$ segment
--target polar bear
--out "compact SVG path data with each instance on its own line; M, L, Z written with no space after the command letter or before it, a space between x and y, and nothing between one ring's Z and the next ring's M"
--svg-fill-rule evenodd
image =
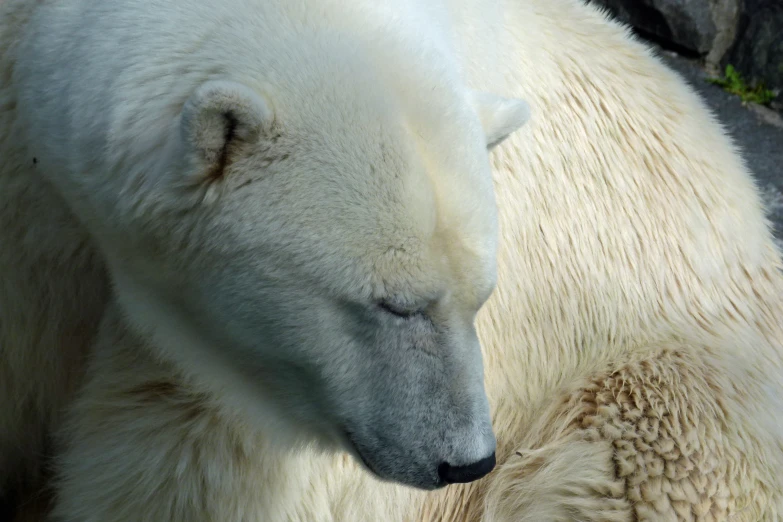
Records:
M623 28L578 0L500 0L235 2L228 6L199 1L4 0L0 97L2 258L0 344L3 350L3 479L25 510L49 509L36 487L54 485L54 520L493 521L776 520L783 516L782 266L756 188L737 151L694 93ZM434 461L455 462L476 479L490 468L485 456L494 448L496 468L480 480L440 488ZM277 352L260 349L256 337L274 336ZM373 248L378 256L369 271L360 270ZM432 338L432 325L440 325L452 337ZM517 132L527 116L523 98L532 103L533 118ZM489 434L483 401L488 402L494 436ZM492 185L483 163L490 147Z

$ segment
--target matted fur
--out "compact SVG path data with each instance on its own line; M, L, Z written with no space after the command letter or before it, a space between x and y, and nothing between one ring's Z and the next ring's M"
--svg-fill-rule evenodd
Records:
M783 512L783 407L781 265L755 186L730 141L689 87L619 26L577 0L507 0L502 31L483 35L480 3L462 15L477 22L474 34L504 42L504 54L484 68L478 59L467 69L475 88L492 87L529 100L535 111L531 124L492 153L501 229L498 289L478 317L487 385L498 442L499 468L483 481L427 495L376 481L345 456L328 457L306 449L294 454L275 453L232 412L217 412L164 364L125 349L121 330L105 330L101 341L115 344L112 357L94 360L71 422L59 511L64 521L143 520L445 521L777 521ZM7 184L9 177L37 180L32 160L24 167L4 161L1 170L2 271L30 265L29 282L37 286L24 296L0 292L1 405L0 468L34 478L45 433L60 425L58 411L72 397L69 376L80 375L84 365L70 356L58 364L49 345L81 351L96 333L97 320L73 312L101 309L105 282L81 231L45 185ZM15 130L7 83L13 63L0 56L0 141L5 155ZM74 256L44 260L45 281L33 277L29 251L51 242ZM19 0L15 13L4 11L1 53L24 14L31 0ZM36 323L13 324L9 302L30 304ZM85 324L66 346L56 340L81 317ZM7 463L9 445L26 449L24 465ZM63 296L63 302L45 300L46 295Z

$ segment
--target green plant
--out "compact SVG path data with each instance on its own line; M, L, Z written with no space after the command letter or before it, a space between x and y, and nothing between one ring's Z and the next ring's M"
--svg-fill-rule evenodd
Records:
M775 93L765 88L762 83L752 87L745 82L745 81L732 65L727 65L724 78L714 78L708 79L709 82L720 86L727 92L739 96L743 102L750 102L765 105L770 103L775 97Z

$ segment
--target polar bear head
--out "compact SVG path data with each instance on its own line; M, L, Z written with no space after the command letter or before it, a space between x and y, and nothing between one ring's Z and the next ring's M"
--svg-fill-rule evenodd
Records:
M125 234L106 248L120 301L130 318L162 340L158 345L190 370L241 402L267 428L281 420L308 440L346 449L378 477L424 489L475 480L493 468L495 443L484 385L480 347L473 322L478 311L494 289L496 274L497 217L487 151L524 123L529 115L525 102L449 86L392 90L355 78L350 82L301 81L284 87L236 75L232 78L208 79L189 93L165 145L164 175L148 186L138 182L132 235Z

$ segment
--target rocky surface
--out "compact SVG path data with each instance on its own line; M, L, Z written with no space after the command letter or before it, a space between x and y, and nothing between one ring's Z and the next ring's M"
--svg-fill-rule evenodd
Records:
M597 4L607 7L609 11L623 21L651 35L697 53L705 55L711 51L720 37L729 29L736 26L738 18L740 0L592 0ZM731 33L728 44L722 42L724 52L734 39Z
M690 53L703 59L712 75L721 71L730 63L753 84L760 82L773 89L783 89L783 0L590 0L595 4L605 7L618 19L630 25L645 36L654 38L664 45Z
M783 0L745 0L745 6L739 21L735 44L723 59L724 64L730 63L741 73L752 81L760 81L771 87L783 89Z

